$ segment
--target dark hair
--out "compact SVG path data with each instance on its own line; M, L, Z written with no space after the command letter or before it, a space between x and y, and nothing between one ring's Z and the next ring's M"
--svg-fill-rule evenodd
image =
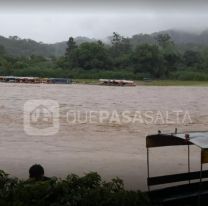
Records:
M29 170L29 174L30 178L39 179L41 179L44 175L44 169L41 165L37 164L36 164L32 166L31 166Z

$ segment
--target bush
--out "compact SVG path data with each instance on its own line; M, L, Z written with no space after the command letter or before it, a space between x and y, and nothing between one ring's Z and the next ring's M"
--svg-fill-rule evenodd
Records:
M126 69L127 70L109 70L101 71L94 69L86 71L87 70L79 69L72 69L74 70L69 70L67 71L67 75L72 77L75 79L106 79L125 79L142 80L143 78L143 76L142 75L138 73L139 74L134 74L133 71L130 70L130 71Z
M2 171L0 171L0 205L3 206L92 206L129 206L127 205L136 206L142 205L145 206L150 204L146 196L142 193L138 191L126 191L123 184L122 180L116 178L109 182L103 181L100 176L96 173L89 173L82 177L72 174L68 175L66 179L61 179L53 178L48 181L36 181L36 182L28 180L27 181L19 180L16 178L12 178Z
M192 71L178 71L176 72L175 72L170 75L170 79L180 80L184 80L199 81L207 81L208 79L208 74L204 72L202 72L196 71L198 72Z

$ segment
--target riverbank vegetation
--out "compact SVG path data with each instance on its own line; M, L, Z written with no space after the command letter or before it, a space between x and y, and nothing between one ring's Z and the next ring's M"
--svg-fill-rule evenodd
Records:
M3 46L0 46L0 75L28 76L51 77L66 77L76 79L97 79L101 78L120 79L142 80L146 78L157 80L171 79L172 80L199 81L208 81L208 48L202 47L181 49L173 42L168 34L159 34L155 37L155 41L134 46L130 42L129 38L125 38L117 33L114 33L111 40L111 44L105 44L101 41L89 42L84 42L78 45L71 36L68 41L65 55L60 57L54 57L34 56L36 55L16 57L8 55Z
M208 81L199 81L181 80L151 80L147 81L135 80L135 84L139 86L200 86L207 87L208 85ZM76 83L81 84L96 85L100 85L100 83L98 79L77 79L73 81Z
M125 190L123 184L122 180L116 178L111 181L107 182L103 181L101 177L96 173L89 173L82 177L73 174L69 175L64 179L51 178L50 180L46 181L37 181L27 180L25 181L10 177L4 172L0 170L0 205L3 206L71 206L91 206L89 205L98 206L129 206L127 205L136 206L145 206L150 205L149 201L145 194L138 191L129 191Z

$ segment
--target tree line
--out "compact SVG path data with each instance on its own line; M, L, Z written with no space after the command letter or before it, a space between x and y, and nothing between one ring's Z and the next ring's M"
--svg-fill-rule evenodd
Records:
M3 46L0 46L0 75L34 76L49 77L65 77L87 79L107 78L138 79L148 78L155 79L169 79L192 80L208 80L208 48L194 49L182 51L172 40L168 34L158 34L155 38L154 43L142 44L135 47L130 43L130 39L122 36L114 31L110 45L105 44L101 41L91 42L85 42L78 45L72 36L68 39L65 55L61 57L53 57L47 58L42 56L18 57L12 57L7 54Z

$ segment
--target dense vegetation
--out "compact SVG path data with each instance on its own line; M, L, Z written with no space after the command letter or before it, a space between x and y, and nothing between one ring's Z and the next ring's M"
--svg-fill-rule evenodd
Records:
M199 44L197 47L181 45L176 44L171 38L169 34L164 33L160 33L152 35L134 36L131 38L127 38L123 37L117 33L114 33L111 39L111 44L104 44L102 41L88 40L78 43L74 38L70 37L67 43L65 52L62 56L58 57L56 55L46 56L47 50L42 50L43 55L22 55L18 56L10 55L3 45L0 46L0 75L30 76L53 77L67 77L79 79L117 78L122 79L137 79L139 80L144 78L161 79L190 80L208 80L208 46ZM17 42L26 41L16 39ZM36 44L30 40L30 44ZM12 37L13 40L18 37ZM143 42L140 41L143 37ZM19 47L18 43L16 48Z
M32 55L47 57L55 56L58 57L63 56L65 52L67 46L67 42L65 41L52 44L46 44L41 42L37 42L33 40L29 39L21 39L20 37L16 36L11 36L8 38L1 36L0 37L0 45L2 45L5 49L9 55L17 57L22 57L20 56L28 57ZM91 39L86 37L76 37L75 40L78 45L84 42L91 42L95 41L95 39Z
M67 178L63 180L54 178L48 181L33 181L29 180L25 181L10 177L2 171L0 171L0 205L3 206L93 206L130 206L145 206L149 205L149 201L145 195L138 191L126 191L123 186L122 180L116 178L109 182L104 182L101 178L97 173L89 173L82 177L72 174L67 176Z

